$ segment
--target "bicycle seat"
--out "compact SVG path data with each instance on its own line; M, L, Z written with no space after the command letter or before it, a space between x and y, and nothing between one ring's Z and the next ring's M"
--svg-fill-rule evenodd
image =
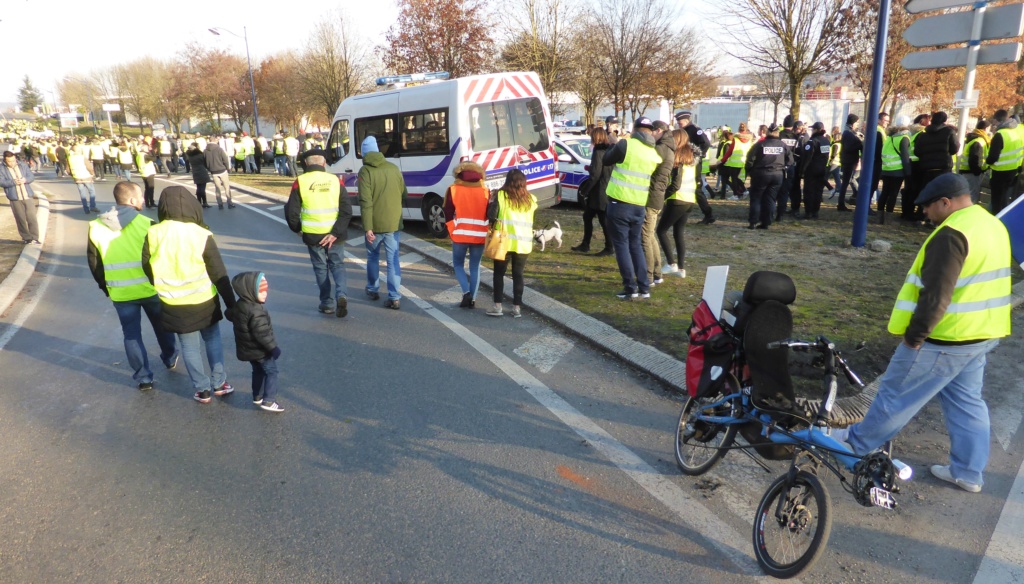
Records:
M789 348L767 349L767 343L790 337L792 333L792 316L788 305L795 301L796 295L795 285L790 277L782 273L767 271L759 271L749 276L743 292L743 307L737 320L736 328L742 335L743 345L753 384L752 398L755 404L774 410L791 411L795 402L792 379L789 372Z
M747 320L756 307L767 300L775 301L787 306L793 303L796 297L795 285L790 277L783 273L768 271L759 271L754 273L748 278L741 296L738 301L733 300L735 305L731 307L731 312L736 316L736 321L733 326L738 335L742 335L746 327ZM781 336L773 340L778 340L787 337Z

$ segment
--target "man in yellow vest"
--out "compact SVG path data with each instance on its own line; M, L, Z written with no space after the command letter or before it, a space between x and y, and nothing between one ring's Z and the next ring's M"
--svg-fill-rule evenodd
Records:
M121 325L128 364L133 369L133 378L141 391L152 390L154 376L149 364L148 354L142 339L141 315L144 310L161 349L160 359L169 370L176 366L179 354L173 333L164 331L160 325L161 303L154 287L147 278L142 265L142 246L153 220L139 213L143 205L143 192L137 184L125 181L115 183L113 191L116 206L89 223L87 258L90 270L99 287L112 301Z
M1024 148L1024 141L1020 136L1017 120L1009 116L1007 110L1002 109L995 112L993 126L995 130L985 162L991 169L990 183L991 197L991 210L994 215L1002 210L1012 199L1014 186L1016 182L1019 170L1018 157Z
M160 222L149 229L142 250L142 264L146 275L154 287L161 301L161 328L178 335L187 372L195 390L194 399L201 403L210 403L211 395L224 396L234 392L233 387L227 383L219 324L222 317L218 293L227 304L227 316L231 318L235 297L222 259L212 234L203 222L202 209L196 197L182 186L164 188L159 199L158 216ZM206 374L200 349L204 343L211 374Z
M307 152L304 163L306 170L293 184L288 201L284 208L284 214L289 228L296 233L300 233L303 241L307 246L319 292L319 312L326 314L334 314L339 318L347 316L347 291L346 276L343 261L343 249L347 236L347 229L352 216L352 209L343 180L338 176L325 171L326 161L322 150L315 149ZM331 283L332 277L334 281L333 289Z
M285 144L283 135L279 133L273 135L273 140L271 145L271 149L273 153L273 159L276 171L279 176L284 176L288 175L288 159L285 153Z
M156 164L156 158L151 153L149 147L144 142L139 145L136 157L136 164L144 183L144 196L146 208L155 208L157 205L155 199L155 178L157 173Z
M606 214L607 230L611 237L620 274L624 289L615 296L623 300L645 299L650 297L650 283L642 241L642 230L646 217L646 205L653 175L663 160L655 148L656 144L653 121L646 117L640 117L634 123L634 129L629 138L620 140L605 152L602 160L605 166L612 168L606 192L608 199Z
M968 182L960 175L948 173L936 177L925 186L914 203L922 206L928 219L938 226L923 244L898 295L888 326L890 332L903 337L880 383L877 394L863 421L846 430L833 432L835 437L846 442L859 456L876 449L895 436L912 417L938 394L950 440L950 465L932 465L932 474L969 492L980 492L989 455L990 430L989 415L982 391L986 354L1011 332L1011 245L1006 227L981 206L972 204Z
M297 176L296 160L299 153L300 143L297 139L291 136L287 132L283 132L284 153L287 159L289 175L293 177Z
M87 154L87 149L80 144L76 144L69 155L68 160L69 173L78 188L84 212L87 214L100 211L96 206L96 198L94 180L94 168Z
M963 150L958 159L958 171L967 181L970 186L972 201L978 203L980 199L980 191L983 178L988 169L985 160L987 156L990 142L988 131L990 125L987 120L982 119L977 122L975 129L965 137Z

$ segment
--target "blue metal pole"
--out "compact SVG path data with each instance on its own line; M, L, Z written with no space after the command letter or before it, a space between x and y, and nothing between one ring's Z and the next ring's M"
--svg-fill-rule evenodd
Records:
M877 143L877 132L876 128L881 104L881 89L883 78L886 49L886 41L888 34L891 6L891 0L880 0L878 28L876 34L876 45L868 105L867 118L864 122L865 140L853 227L851 244L855 247L863 247L866 242L867 221L870 208L871 189L874 180L876 150L882 146Z

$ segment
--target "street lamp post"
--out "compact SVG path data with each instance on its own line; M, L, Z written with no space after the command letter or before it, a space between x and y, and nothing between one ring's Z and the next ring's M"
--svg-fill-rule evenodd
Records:
M240 36L233 32L222 27L216 27L207 29L214 35L220 36L221 31L226 32L244 40L246 48L246 52L248 71L250 82L251 96L254 115L254 123L256 136L260 135L258 115L258 109L256 99L256 95L248 43L247 38L247 31L245 26L243 26L243 35Z

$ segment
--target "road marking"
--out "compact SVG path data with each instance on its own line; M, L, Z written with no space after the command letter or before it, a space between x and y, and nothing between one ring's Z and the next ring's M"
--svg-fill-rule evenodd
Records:
M1024 548L1020 543L1020 535L1024 530L1024 462L1018 471L1003 508L974 580L974 584L1007 583L1024 583Z
M543 373L547 373L574 347L574 343L564 336L559 334L551 328L546 328L512 352L524 359Z
M277 205L266 208L269 211L275 211L280 210L284 208L284 205Z
M1011 383L1008 391L999 394L998 399L991 395L988 396L991 428L993 433L1005 452L1009 452L1011 440L1017 432L1024 418L1024 410L1020 405L1024 396L1024 383Z
M444 308L456 308L461 301L463 294L460 285L456 285L438 293L431 297L431 300L439 304Z
M0 336L0 351L4 350L5 347L20 330L42 300L55 272L57 267L61 262L57 261L59 251L63 245L64 233L62 227L64 213L56 213L54 235L53 250L50 255L54 256L48 263L38 287L28 300L26 304L5 333Z

